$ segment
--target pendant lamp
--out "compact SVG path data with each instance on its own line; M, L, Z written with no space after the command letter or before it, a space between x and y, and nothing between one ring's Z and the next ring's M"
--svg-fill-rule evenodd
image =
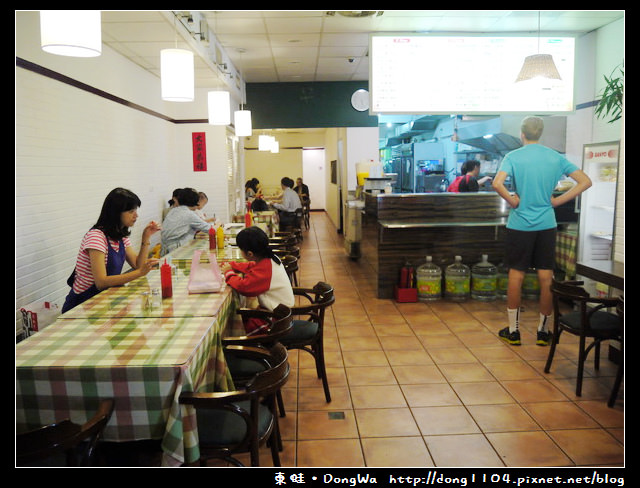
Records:
M78 57L95 57L101 55L101 12L97 10L78 11L74 10L45 10L40 12L41 47L44 51L58 55Z
M214 125L230 125L230 94L226 91L210 91L208 94L208 112L209 124Z
M279 153L279 142L274 138L272 138L270 152L273 153Z
M540 12L538 12L538 54L536 54L525 57L523 65L515 81L518 82L538 78L554 79L561 80L560 75L556 67L551 54L540 54Z
M161 51L161 87L162 99L166 101L185 102L193 101L194 97L194 56L191 51L182 49L165 49Z
M235 130L236 136L252 136L252 129L251 112L247 110L239 110L234 112L234 118Z

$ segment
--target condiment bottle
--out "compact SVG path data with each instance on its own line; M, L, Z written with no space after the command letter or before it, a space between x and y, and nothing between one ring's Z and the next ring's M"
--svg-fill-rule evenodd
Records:
M217 230L217 245L219 249L224 249L224 233L222 225L220 225Z
M164 264L161 267L160 271L161 273L161 282L162 298L172 298L172 281L171 266L167 263L165 258Z
M249 227L252 226L252 222L251 205L248 201L247 204L247 209L245 215L245 227Z
M208 232L209 236L209 249L212 250L216 249L216 231L213 226L211 226Z

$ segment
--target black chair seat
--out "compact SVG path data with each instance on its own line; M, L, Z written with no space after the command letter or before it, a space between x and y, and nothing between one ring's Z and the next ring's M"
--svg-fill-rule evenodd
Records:
M597 311L590 318L590 328L594 333L606 335L610 333L615 336L619 333L620 325L619 326L620 319L618 315L608 312ZM559 319L562 324L575 331L579 331L582 327L581 316L580 312L570 312L572 313L563 314Z
M292 328L289 334L281 340L282 344L286 347L289 347L295 344L303 343L307 343L315 338L318 331L318 323L304 320L292 320Z
M231 445L236 445L242 443L247 434L247 428L246 423L235 411L227 410L212 410L202 409L198 411L197 418L199 442L202 447L212 447L219 448ZM273 414L267 406L260 404L258 407L258 420L257 429L258 437L262 438L271 430L274 419ZM251 407L251 402L248 400L232 403L236 408L249 414Z

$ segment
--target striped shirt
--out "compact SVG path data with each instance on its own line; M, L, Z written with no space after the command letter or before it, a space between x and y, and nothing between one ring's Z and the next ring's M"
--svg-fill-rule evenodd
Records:
M93 249L104 253L105 268L107 264L108 248L109 244L115 252L119 251L119 242L111 239L107 240L106 236L100 229L90 229L85 235L81 243L76 263L75 272L75 279L72 289L77 294L84 292L93 285L95 281L91 269L91 264L88 250ZM131 245L130 239L124 236L123 241L125 249Z

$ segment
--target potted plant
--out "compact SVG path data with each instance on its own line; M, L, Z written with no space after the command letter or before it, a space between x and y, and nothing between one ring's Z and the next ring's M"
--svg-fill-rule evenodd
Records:
M611 123L621 118L622 114L623 89L624 81L624 67L620 65L613 70L610 77L604 76L606 84L602 92L601 98L595 110L595 114L597 118L612 117L607 123ZM619 75L614 77L616 70L619 70Z

